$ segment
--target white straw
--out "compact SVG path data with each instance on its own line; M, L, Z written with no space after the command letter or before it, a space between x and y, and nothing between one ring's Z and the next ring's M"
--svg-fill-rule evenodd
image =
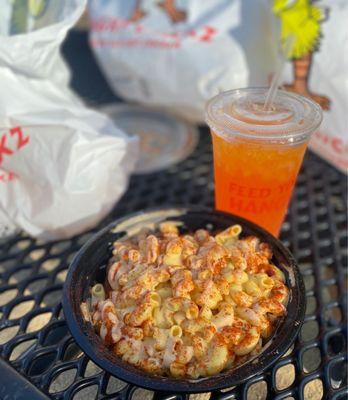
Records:
M291 48L294 41L294 37L293 36L289 36L286 40L286 42L283 50L282 53L281 61L276 72L273 77L271 83L269 90L268 90L266 98L263 109L266 111L270 110L271 107L276 96L281 77L287 58Z

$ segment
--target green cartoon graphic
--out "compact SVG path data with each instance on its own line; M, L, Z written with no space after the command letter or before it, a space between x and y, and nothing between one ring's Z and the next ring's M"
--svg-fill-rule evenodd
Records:
M321 24L325 19L325 11L313 4L315 1L307 0L274 0L273 7L273 12L281 19L281 40L284 47L288 40L292 41L290 50L287 56L292 59L294 72L294 79L293 83L289 85L285 85L286 89L309 97L320 104L322 108L326 110L330 108L330 100L324 96L312 93L308 86L311 66L313 59L313 54L318 48L321 37Z

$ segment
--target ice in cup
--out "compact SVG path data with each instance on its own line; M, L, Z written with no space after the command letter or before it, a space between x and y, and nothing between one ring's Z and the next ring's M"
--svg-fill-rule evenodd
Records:
M322 112L320 106L308 98L293 93L278 91L272 106L269 110L265 111L264 106L268 88L247 88L224 92L211 99L206 106L206 120L211 130L213 146L215 185L215 200L217 209L239 215L256 223L263 227L274 235L278 236L307 146L310 136L319 126L322 120Z

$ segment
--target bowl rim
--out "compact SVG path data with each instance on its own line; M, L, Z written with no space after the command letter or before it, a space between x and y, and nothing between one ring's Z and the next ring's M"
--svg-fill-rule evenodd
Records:
M238 385L244 383L255 376L260 374L271 367L290 347L294 343L304 321L306 304L305 286L295 259L289 251L280 240L256 224L241 217L209 208L195 205L177 206L153 207L128 214L113 221L93 235L77 252L70 263L63 289L62 305L68 328L78 345L90 359L105 371L121 380L139 387L155 391L182 393L197 393L208 392ZM117 226L127 221L143 215L159 212L168 212L172 210L181 213L180 215L192 213L204 213L227 218L231 223L237 223L250 229L255 236L260 235L262 241L271 242L284 257L288 263L289 267L294 270L295 282L292 292L296 289L296 303L292 310L294 318L288 321L288 314L276 329L287 334L279 339L278 334L274 341L279 343L279 349L274 349L271 353L272 344L263 350L260 354L237 367L212 376L196 379L181 379L152 375L145 372L134 366L120 360L124 367L112 363L105 358L99 356L78 319L73 309L71 295L74 284L73 274L87 249ZM247 374L236 379L233 375L236 370L247 370ZM287 311L294 299L291 295L287 307ZM95 332L94 334L98 339L99 337ZM256 358L258 362L254 363Z

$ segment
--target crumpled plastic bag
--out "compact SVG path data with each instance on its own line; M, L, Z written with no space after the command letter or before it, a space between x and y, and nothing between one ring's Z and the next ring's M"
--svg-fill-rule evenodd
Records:
M18 227L33 236L47 240L66 238L92 227L108 213L126 189L129 177L137 159L137 139L126 135L114 125L109 118L84 106L80 100L69 90L68 83L70 78L68 69L59 53L59 48L68 30L79 18L85 7L85 0L62 0L58 2L29 1L27 10L17 10L19 1L15 0L0 8L0 215L0 235L8 234Z
M279 38L274 34L275 25L269 0L205 0L90 0L88 4L91 23L90 36L90 44L111 87L123 98L151 106L161 107L194 122L204 122L204 107L207 100L221 91L236 88L250 86L267 86L270 77L277 65Z
M280 61L280 20L288 20L288 31L299 34L299 43L307 48L314 36L318 36L314 52L309 55L311 60L298 60L297 73L293 62L289 62L283 74L283 82L289 90L294 90L295 75L305 75L306 87L299 93L311 97L324 107L324 119L320 128L312 137L309 147L344 172L348 174L348 121L347 117L348 97L348 79L345 46L348 40L347 20L348 16L348 4L346 0L297 1L275 0L126 0L89 0L89 10L91 22L90 37L91 46L110 85L118 95L128 100L152 106L161 107L195 122L203 122L204 107L207 100L221 91L250 86L267 86Z

